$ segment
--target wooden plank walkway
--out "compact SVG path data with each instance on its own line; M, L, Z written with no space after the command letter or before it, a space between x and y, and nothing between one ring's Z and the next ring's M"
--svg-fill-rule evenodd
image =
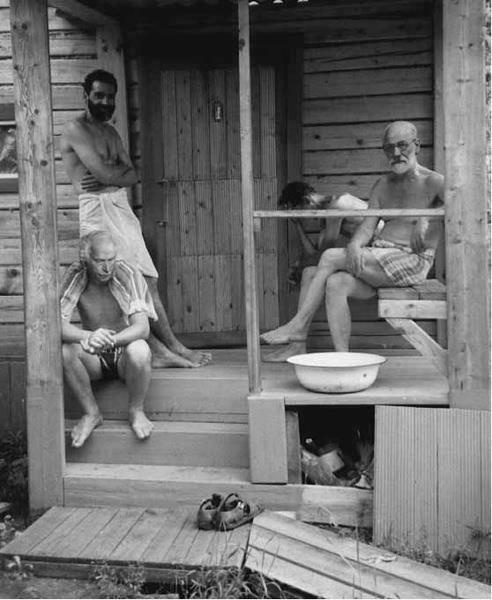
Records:
M488 586L406 558L349 538L344 538L331 531L308 525L278 513L264 512L255 518L250 535L247 554L246 567L260 572L266 576L303 591L317 598L490 598L491 590Z
M198 569L222 567L240 567L243 563L251 525L246 525L229 532L205 531L198 529L195 523L195 510L191 511L190 507L166 509L101 507L95 508L53 507L24 532L0 550L0 556L19 556L23 562L33 565L34 574L71 577L89 576L94 569L93 562L103 562L114 566L137 563L143 567L149 580L169 580Z
M123 508L110 507L98 508L53 507L25 531L0 551L0 557L19 556L24 564L31 565L35 575L84 578L94 574L96 564L104 563L117 569L132 565L142 567L146 581L164 581L173 582L195 576L198 570L228 567L246 567L318 598L490 598L490 587L417 562L294 519L293 514L265 512L256 517L252 525L245 525L230 532L202 531L195 526L195 510L175 508L169 510L131 507Z

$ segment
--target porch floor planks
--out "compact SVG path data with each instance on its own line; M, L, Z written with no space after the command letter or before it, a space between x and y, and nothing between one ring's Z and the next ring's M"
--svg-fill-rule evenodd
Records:
M106 524L115 516L118 508L109 507L94 509L74 527L68 536L60 542L55 551L65 558L73 559L78 557L86 547ZM77 507L76 511L81 511Z
M133 508L120 508L109 522L98 532L94 538L84 549L78 557L94 560L104 560L108 558L112 552L128 533L142 515L145 509Z
M72 576L75 570L79 570L81 575L88 575L94 561L117 565L124 563L138 563L154 575L160 568L164 577L175 571L224 566L240 566L243 562L249 536L250 524L229 532L205 531L197 529L195 522L195 509L186 508L160 509L113 508L78 508L54 507L37 520L32 526L0 550L0 556L18 556L25 562L32 564L35 572L38 564L42 569L47 563L59 565L61 577L66 569L66 576Z
M387 357L386 363L382 365L376 382L367 390L349 394L317 394L304 389L298 382L291 364L260 362L263 392L285 396L285 404L304 404L394 404L437 405L447 406L449 387L446 378L442 375L429 357L419 356L397 356L392 354ZM221 379L226 386L229 380L244 381L245 395L247 391L247 357L245 348L213 350L213 362L201 369L163 369L153 371L152 378L156 380L182 380L194 381ZM262 346L262 352L268 351L268 346ZM385 355L385 351L375 353Z
M162 534L161 532L164 523L168 523L169 516L170 511L165 509L146 509L132 528L111 553L109 560L130 562L131 561L140 561L142 556L152 542Z
M310 392L302 387L298 382L292 367L281 365L281 369L275 370L270 367L264 370L262 364L263 384L263 393L267 398L268 394L284 396L286 405L314 405L318 404L327 405L405 404L414 405L438 405L447 406L449 388L446 378L441 375L429 357L417 356L409 356L401 357L391 356L381 367L375 383L364 391L347 394L326 394Z

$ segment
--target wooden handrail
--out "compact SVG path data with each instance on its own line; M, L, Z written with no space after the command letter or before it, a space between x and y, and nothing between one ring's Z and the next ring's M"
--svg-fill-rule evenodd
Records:
M334 209L318 210L255 210L252 215L256 218L279 218L283 219L296 218L327 218L332 217L336 218L355 217L371 217L375 216L386 217L409 216L422 217L432 216L433 217L445 217L445 208L439 208L437 209L377 209L355 210L338 210Z

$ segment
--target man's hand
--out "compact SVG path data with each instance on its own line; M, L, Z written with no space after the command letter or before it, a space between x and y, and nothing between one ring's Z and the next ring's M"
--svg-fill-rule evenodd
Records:
M419 218L416 222L413 228L410 240L410 246L413 251L417 254L419 254L425 250L425 238L429 224L428 220L423 218Z
M356 244L351 244L349 243L346 249L346 263L347 269L354 277L358 277L362 271L364 267L364 255L363 248Z
M114 330L110 330L103 328L99 328L89 334L88 338L83 342L81 344L83 350L91 354L114 348L115 345L114 336L116 332Z
M104 185L99 182L89 171L83 177L80 183L81 189L85 192L89 193L91 192L95 192L99 191L104 188Z

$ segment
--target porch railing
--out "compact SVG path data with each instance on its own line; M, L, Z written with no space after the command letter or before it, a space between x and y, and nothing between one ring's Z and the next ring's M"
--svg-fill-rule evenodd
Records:
M429 209L367 209L363 211L359 210L267 210L254 210L250 207L243 205L243 225L249 233L253 231L255 221L260 224L262 219L273 218L281 219L298 218L304 219L313 218L327 218L364 217L430 217L445 218L445 208ZM246 318L249 389L250 393L261 393L261 370L260 366L261 358L259 350L259 320L258 309L254 311L246 311ZM244 249L245 288L247 296L247 302L258 307L255 253L255 241L253 235L249 235L249 244Z

